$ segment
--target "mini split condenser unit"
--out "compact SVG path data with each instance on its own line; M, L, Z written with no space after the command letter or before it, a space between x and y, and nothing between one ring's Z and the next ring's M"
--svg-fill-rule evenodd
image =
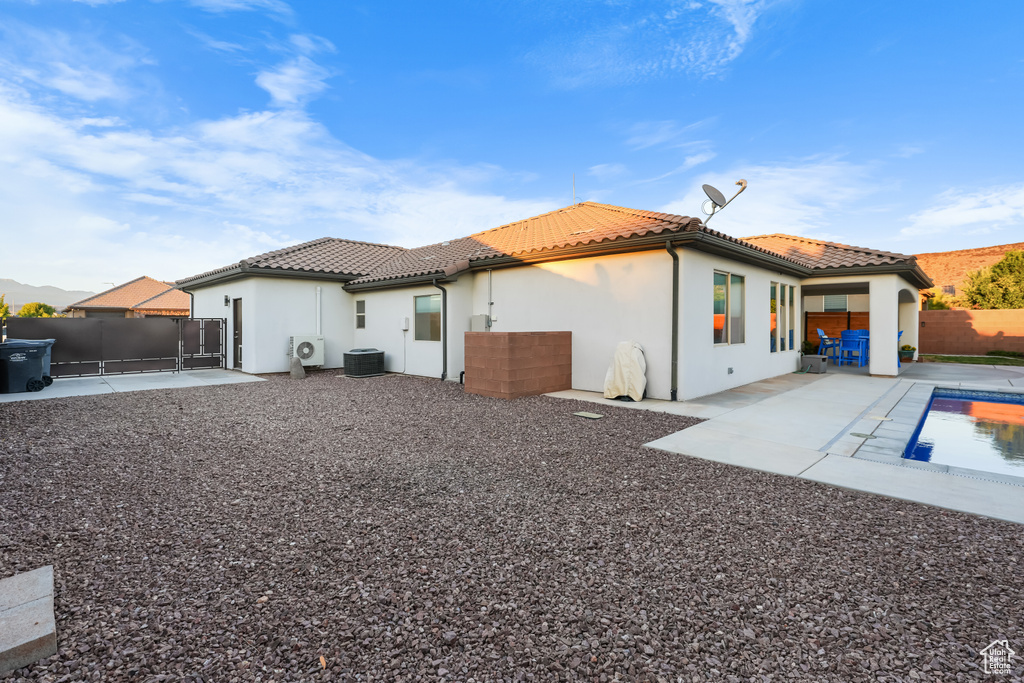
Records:
M324 364L324 336L307 335L303 336L294 336L290 337L289 359L293 357L298 358L303 366L320 366Z

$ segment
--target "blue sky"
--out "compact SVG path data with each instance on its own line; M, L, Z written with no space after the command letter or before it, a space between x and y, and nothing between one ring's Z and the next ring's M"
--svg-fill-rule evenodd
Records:
M285 2L281 0L0 1L0 228L4 241L0 275L24 282L94 290L144 274L173 280L296 242L327 235L415 246L480 230L570 204L574 172L578 199L699 216L705 181L732 195L738 178L749 180L748 190L709 225L736 236L781 232L911 253L1024 241L1024 148L1020 131L1024 98L1024 3L763 0L439 2Z

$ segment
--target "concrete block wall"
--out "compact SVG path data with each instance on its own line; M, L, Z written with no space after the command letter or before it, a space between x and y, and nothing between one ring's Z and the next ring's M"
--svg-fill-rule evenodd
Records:
M485 396L509 399L572 388L572 333L568 331L549 331L545 332L465 332L465 392Z
M1024 352L1024 309L1007 309L1003 310L938 310L920 311L919 353L955 355L981 355L994 350Z

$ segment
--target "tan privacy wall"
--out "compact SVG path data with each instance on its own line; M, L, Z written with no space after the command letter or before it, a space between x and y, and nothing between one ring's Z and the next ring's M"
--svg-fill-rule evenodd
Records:
M809 340L816 344L820 343L817 331L819 327L829 337L840 337L843 330L869 330L870 313L866 312L807 312L805 320L806 324L805 339Z
M920 311L919 353L931 354L968 355L981 355L994 350L1024 352L1024 308L1003 310L938 310Z
M486 396L507 399L568 389L572 389L572 337L569 331L549 332L465 332L465 392Z

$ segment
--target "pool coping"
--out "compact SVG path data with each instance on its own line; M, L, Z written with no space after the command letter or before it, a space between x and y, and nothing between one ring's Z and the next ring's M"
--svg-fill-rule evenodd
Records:
M1024 397L1024 389L996 387L986 384L960 383L951 387L948 382L931 382L916 380L901 392L898 384L869 411L874 413L860 420L838 439L837 443L856 445L853 449L846 448L848 454L854 458L908 468L942 473L979 480L1024 487L1024 477L904 458L904 454L930 404L934 392L937 388L952 391L974 391L995 394L1010 394ZM866 434L867 438L859 437Z

